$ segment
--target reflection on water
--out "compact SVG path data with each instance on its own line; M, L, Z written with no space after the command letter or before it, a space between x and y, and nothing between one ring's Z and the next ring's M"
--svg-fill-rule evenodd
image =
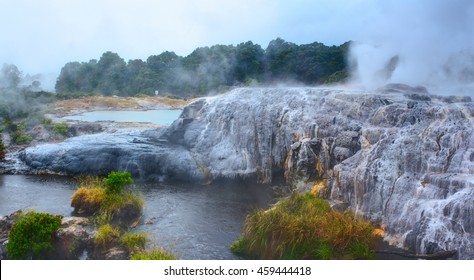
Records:
M268 207L274 198L271 188L259 185L247 185L243 183L227 183L208 185L192 185L183 183L163 184L156 184L137 185L138 189L144 194L145 203L142 224L134 230L148 232L152 243L170 249L181 259L236 259L229 249L230 244L240 235L242 224L246 215L255 209ZM0 215L7 215L19 209L32 209L53 214L71 215L70 198L77 187L77 183L67 178L61 177L41 176L0 175Z
M131 122L144 122L161 124L168 125L177 119L180 115L182 111L180 110L150 110L146 111L96 111L86 112L79 115L67 116L62 119L92 122L99 121Z
M7 215L17 210L34 210L67 216L71 215L73 209L70 205L70 199L74 191L77 187L77 182L65 177L43 176L2 175L0 175L0 215Z
M156 244L170 244L173 250L182 259L231 259L238 258L229 251L229 245L240 236L243 221L246 215L256 209L267 207L272 199L271 190L267 187L251 185L224 184L222 185L196 186L183 185L163 186L143 186L142 190L146 196L144 221L154 223L141 225L137 230L143 230L150 233L154 237Z

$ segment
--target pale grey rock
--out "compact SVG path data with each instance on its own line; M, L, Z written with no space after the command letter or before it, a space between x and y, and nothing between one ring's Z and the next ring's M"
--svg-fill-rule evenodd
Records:
M251 177L262 183L270 183L274 176L285 176L287 183L301 190L308 190L318 181L324 180L326 187L322 194L361 215L379 223L386 228L386 239L421 253L429 253L441 250L459 250L459 258L474 259L473 207L474 203L474 141L473 126L474 106L469 98L446 98L430 95L424 88L401 85L391 85L376 92L368 92L339 89L307 88L262 88L236 89L224 95L201 99L185 108L180 118L167 128L143 133L89 135L70 139L58 144L44 145L26 149L20 156L33 172L54 172L72 174L104 174L112 170L129 170L137 179L154 180L169 177L185 180L207 182L220 178Z
M64 217L61 221L61 226L56 235L53 241L53 246L52 259L69 260L75 260L79 259L82 253L89 247L92 242L93 234L93 230L91 222L87 218L81 217Z

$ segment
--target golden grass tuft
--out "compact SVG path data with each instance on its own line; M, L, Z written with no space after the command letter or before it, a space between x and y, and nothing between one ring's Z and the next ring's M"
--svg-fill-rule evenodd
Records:
M75 212L83 214L95 214L101 209L102 205L106 200L106 196L105 189L96 187L92 188L84 187L80 187L73 195L71 199L71 206L75 208Z
M109 192L106 191L106 187L104 183L104 179L97 177L83 177L79 179L81 184L81 185L71 198L71 205L76 213L90 215L95 215L100 224L111 222L126 223L139 217L142 211L144 203L143 197L141 193L132 192L131 190L123 191L119 193Z
M109 224L106 224L102 226L97 230L97 233L94 238L94 244L99 247L110 247L114 244L118 242L120 237L120 232L118 228L114 227Z
M294 194L289 198L284 200L271 209L266 211L261 210L249 215L245 221L241 238L232 244L231 248L234 252L261 259L320 259L373 258L369 250L374 244L373 228L371 224L356 217L349 212L342 213L331 209L327 201L319 198L313 194L308 193L301 195Z

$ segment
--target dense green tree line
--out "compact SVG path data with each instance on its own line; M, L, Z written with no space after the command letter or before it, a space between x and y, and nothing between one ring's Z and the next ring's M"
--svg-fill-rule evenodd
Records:
M153 95L157 89L160 94L165 94L183 97L187 97L221 91L233 86L240 86L252 83L266 84L277 81L294 81L312 85L327 82L334 82L339 81L347 77L347 64L345 59L349 48L349 42L339 46L327 46L317 42L310 44L298 45L279 38L270 42L265 51L261 46L250 41L236 45L220 45L198 48L186 57L179 56L173 52L164 52L158 55L152 55L145 61L138 59L126 61L117 54L112 52L107 52L102 55L99 60L91 60L87 62L70 62L63 67L56 83L56 93L69 95L77 92L126 96L140 94Z

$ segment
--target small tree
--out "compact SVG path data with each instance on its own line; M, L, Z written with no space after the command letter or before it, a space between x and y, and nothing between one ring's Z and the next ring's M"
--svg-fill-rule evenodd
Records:
M10 64L4 64L1 70L0 75L0 85L4 84L3 86L16 89L20 83L22 74L21 72L16 65Z
M120 193L124 187L125 186L131 184L133 184L133 181L129 172L122 172L120 171L116 172L112 171L105 180L106 188L106 193Z

